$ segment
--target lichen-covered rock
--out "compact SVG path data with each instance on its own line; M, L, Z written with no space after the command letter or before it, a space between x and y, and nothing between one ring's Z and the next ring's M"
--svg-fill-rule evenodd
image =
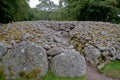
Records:
M51 48L51 49L47 51L47 55L54 56L59 54L63 52L65 50L61 47L55 47Z
M99 62L99 58L101 58L101 53L98 49L91 45L88 45L88 46L84 48L84 51L86 59L90 61L90 62L95 64L96 66Z
M83 22L79 22L79 24L73 29L69 32L71 37L71 41L70 39L71 44L73 44L74 48L78 51L83 55L85 55L86 58L88 58L88 56L92 58L89 58L90 60L91 61L97 65L102 67L103 66L108 62L112 61L110 60L115 60L116 58L119 59L119 54L120 52L119 45L118 45L120 41L119 33L120 35L120 29L119 25L109 23L99 22L94 22L87 21ZM95 49L95 51L91 51L90 54L85 54L88 53L89 53L88 46L85 45L89 44L92 45ZM95 56L96 55L98 55L93 57L93 52ZM87 50L88 52L85 51Z
M1 43L0 44L0 58L6 54L8 48L5 44Z
M120 61L120 53L116 53L117 60L118 58Z
M116 58L119 59L120 59L120 42L115 44L116 54Z
M110 57L110 60L115 60L116 59L116 55L117 51L116 51L115 47L111 46L110 48L109 46L109 53L108 57Z
M9 53L14 46L15 48L15 45L20 43L23 41L29 41L33 43L35 43L40 46L43 46L47 51L49 60L54 56L61 52L60 50L56 49L56 51L49 51L51 50L55 47L61 47L65 49L68 49L69 45L73 45L76 51L77 50L82 55L84 56L85 51L84 50L86 46L87 48L86 44L89 44L93 46L98 50L100 51L101 55L98 59L96 57L94 60L97 66L97 64L105 64L106 62L110 62L111 60L120 59L119 55L120 53L120 29L119 25L106 22L102 22L84 21L44 21L25 21L23 22L17 22L13 23L5 24L0 27L0 43L4 43L8 45L10 47L7 53ZM12 54L7 54L6 56L7 56ZM95 61L95 60L97 60L99 61Z
M86 69L86 63L84 57L79 54L79 52L73 51L69 49L67 49L62 53L60 54L55 56L55 57L52 58L51 63L50 65L51 69L56 76L63 77L77 77L85 75Z
M32 39L36 37L32 34L25 33L27 34L23 34L22 39L23 40Z
M48 62L46 54L46 52L43 47L39 46L36 45L36 44L28 42L23 42L15 46L14 47L11 52L11 53L6 55L3 59L2 64L4 68L4 72L7 78L12 79L10 78L23 77L33 77L37 78L41 76L45 75L48 69Z

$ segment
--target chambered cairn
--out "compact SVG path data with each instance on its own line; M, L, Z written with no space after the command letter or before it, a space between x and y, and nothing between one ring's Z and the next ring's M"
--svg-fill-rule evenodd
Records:
M20 77L31 77L40 78L40 77L45 75L49 69L57 76L62 77L80 77L85 75L86 73L86 61L90 62L91 64L95 66L99 69L101 68L107 63L113 60L120 59L120 29L119 25L115 24L101 22L79 21L67 21L63 22L59 21L27 21L23 22L18 22L6 24L0 26L0 67L6 77L6 79L14 79Z

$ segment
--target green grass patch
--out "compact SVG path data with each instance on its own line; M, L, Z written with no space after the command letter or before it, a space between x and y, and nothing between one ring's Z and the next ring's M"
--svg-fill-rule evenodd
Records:
M28 78L24 78L20 77L22 78L18 78L15 80L87 80L86 77L87 76L77 77L72 78L70 77L58 77L54 75L51 71L52 70L48 70L47 74L39 79ZM6 80L4 78L0 78L0 80Z
M100 73L105 73L105 75L106 75L113 78L120 78L120 61L119 60L116 60L112 61L104 66L100 71Z
M58 77L56 76L49 70L46 75L41 78L41 80L86 80L86 76L78 77L70 78L72 77Z

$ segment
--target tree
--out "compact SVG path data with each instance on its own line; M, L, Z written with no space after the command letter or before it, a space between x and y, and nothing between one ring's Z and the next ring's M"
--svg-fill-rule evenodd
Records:
M26 0L0 0L0 22L6 22L4 23L14 21L24 20L27 20L29 16L29 13L30 9L29 5L28 5Z
M59 18L61 18L63 20L77 20L77 18L79 14L79 12L86 2L88 0L61 0L64 2L65 2L66 5L64 5L66 6L61 9L59 9L60 11L59 10L60 13ZM63 3L60 2L59 6L60 5ZM63 17L63 15L64 15L64 16Z
M78 20L85 20L100 21L106 21L113 22L117 22L119 19L118 15L120 10L120 7L117 6L120 4L117 0L89 0L87 4L86 2L85 8L84 6L80 11L79 9L80 15L78 16Z
M60 0L61 2L60 1L59 5L61 9L60 8L58 12L58 10L56 11L59 16L57 16L57 20L79 20L82 21L80 20L84 21L82 20L97 21L106 21L115 23L120 22L120 17L118 17L118 14L120 14L120 0ZM64 8L62 4L63 4L62 2L64 2L67 4Z
M40 1L40 5L39 3L36 7L41 10L48 11L52 11L57 9L57 5L52 2L54 1L46 0L38 0Z

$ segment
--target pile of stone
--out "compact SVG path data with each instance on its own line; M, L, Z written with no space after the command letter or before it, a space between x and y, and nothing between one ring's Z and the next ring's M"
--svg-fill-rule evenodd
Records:
M53 73L57 76L62 77L79 77L85 75L86 69L86 63L85 59L93 64L99 68L101 68L107 63L112 60L119 59L120 59L120 28L118 25L109 23L97 22L88 22L90 21L80 22L75 21L67 22L69 21L64 22L38 21L24 21L26 22L21 22L11 23L4 25L0 28L0 58L1 68L2 66L7 79L15 78L20 77L33 77L38 78L46 74L49 68L50 68Z
M112 60L120 59L120 26L115 24L99 22L81 22L81 24L80 25L75 27L74 29L70 31L71 40L71 44L73 44L76 50L80 52L81 54L85 56L86 60L90 61L91 63L99 68L102 68L104 65Z
M57 31L47 26L45 26L49 24L46 22L36 22L32 21L34 22L18 22L11 24L9 24L2 26L2 30L7 33L6 34L0 33L2 35L0 39L1 45L0 43L0 48L1 66L2 66L7 79L14 79L18 77L33 77L38 78L46 74L49 68L50 66L50 68L55 75L61 77L77 77L84 76L86 72L86 65L85 58L79 54L80 53L76 51L73 46L69 44L69 40L64 36L63 32Z

